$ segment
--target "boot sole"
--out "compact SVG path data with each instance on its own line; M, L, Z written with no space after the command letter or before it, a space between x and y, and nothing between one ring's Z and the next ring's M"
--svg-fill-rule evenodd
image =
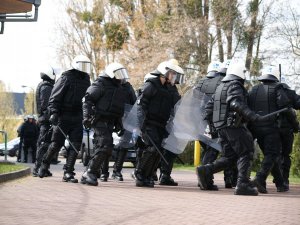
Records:
M254 196L258 196L258 192L249 193L249 192L240 191L236 191L235 190L234 195L241 195Z
M72 183L78 183L78 180L77 179L73 180L68 180L62 179L63 182Z
M98 181L97 183L93 183L93 184L86 181L87 180L81 179L81 182L79 183L84 184L91 186L98 186Z

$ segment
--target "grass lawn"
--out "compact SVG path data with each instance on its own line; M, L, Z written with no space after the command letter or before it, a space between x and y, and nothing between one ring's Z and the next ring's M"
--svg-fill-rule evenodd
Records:
M186 165L178 164L174 164L174 170L191 171L195 171L195 167L192 165ZM300 177L293 176L291 173L290 176L289 180L291 184L300 184ZM256 173L255 172L251 172L251 177L254 177ZM268 180L273 180L273 178L274 177L270 176L269 175Z
M27 167L22 165L18 165L6 163L0 163L0 174L8 173L11 172L21 170L27 168Z

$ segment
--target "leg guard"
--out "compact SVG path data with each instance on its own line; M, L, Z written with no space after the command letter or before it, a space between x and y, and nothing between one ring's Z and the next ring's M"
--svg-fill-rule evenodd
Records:
M159 184L162 185L174 186L178 186L178 183L174 181L171 177L171 174L173 166L174 160L176 156L175 154L167 150L164 151L164 156L166 159L168 163L168 165L163 161L165 160L161 160L161 173L160 180Z
M136 177L136 186L140 187L147 186L151 187L155 186L152 184L151 186L147 181L147 177L152 171L153 164L154 160L154 153L150 151L144 151L142 156L139 160L139 163L138 163L135 175Z
M235 189L235 195L246 195L257 196L258 194L257 190L251 185L250 180L249 181L251 166L250 159L251 158L247 155L240 157L237 163L238 171L238 176L237 185Z
M109 159L107 156L106 158L102 164L101 169L101 174L99 170L99 172L100 180L103 182L107 182L107 181L109 177Z
M37 150L37 155L34 170L33 168L33 173L32 173L34 177L38 176L38 171L42 163L42 160L45 154L46 153L49 146L49 144L41 144L39 147L38 152Z
M62 180L66 182L78 183L78 180L74 177L75 175L74 170L74 166L76 162L77 156L78 155L76 151L71 148L70 147L68 154L65 167L64 175Z
M43 158L41 168L40 166L39 173L39 177L42 178L48 176L50 164L51 160L53 156L54 155L59 151L61 146L55 143L57 142L52 142L49 147L46 153Z
M113 178L118 180L119 181L123 181L123 177L121 172L122 170L124 161L127 154L127 149L119 149L119 152L118 150L116 161L114 165L114 168L112 176Z

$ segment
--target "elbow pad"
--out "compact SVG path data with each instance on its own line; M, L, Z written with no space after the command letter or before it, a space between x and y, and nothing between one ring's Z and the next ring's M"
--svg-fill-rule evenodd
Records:
M256 121L258 120L260 116L256 114L246 105L238 101L232 101L230 104L230 108L234 111L238 113L247 120L252 121Z

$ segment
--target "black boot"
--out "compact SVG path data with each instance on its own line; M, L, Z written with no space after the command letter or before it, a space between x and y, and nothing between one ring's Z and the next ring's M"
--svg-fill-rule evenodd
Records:
M50 167L50 163L45 160L43 160L43 161L40 168L39 167L39 171L38 174L40 178L47 177L49 168Z
M85 184L93 186L97 186L98 184L97 180L97 176L95 174L91 173L90 173L87 171L86 170L82 176L81 181L82 184Z
M238 171L238 179L234 194L237 195L244 195L257 196L258 194L256 188L254 188L249 179L250 175L251 166L250 161L250 157L249 155L245 155L245 156L240 157L237 163Z
M173 180L171 176L163 174L162 174L160 178L160 180L159 185L174 186L178 186L178 183Z
M38 172L42 162L43 157L46 153L49 146L48 144L42 144L39 147L38 151L37 149L37 155L34 169L32 174L35 178L36 177L38 176ZM52 177L52 174L51 175Z
M117 157L114 165L114 169L113 171L112 178L117 180L119 181L123 181L123 177L121 172L122 170L124 161L127 154L127 149L119 149L117 153Z
M176 156L177 155L165 149L164 152L164 157L168 163L168 165L162 158L160 168L161 172L159 185L177 186L178 186L178 183L173 180L175 179L172 179L171 174L173 168L174 160Z
M61 146L57 145L57 143L53 142L52 142L49 147L47 151L44 155L41 166L39 169L39 177L41 178L49 176L50 173L52 177L52 175L49 170L51 160L55 154L59 151Z
M213 182L213 166L212 164L208 164L204 166L200 166L196 168L196 172L198 179L198 186L199 186L201 190L218 190L218 188Z
M77 156L77 152L71 148L70 147L66 162L66 164L63 179L62 177L62 181L67 182L78 183L78 179L74 178L75 174L73 171L74 171L74 166L76 162Z
M252 186L250 182L241 182L243 181L239 182L238 180L235 190L234 194L237 195L243 195L256 196L258 195L258 191Z
M136 186L139 187L154 187L154 183L149 179L150 174L152 171L152 169L154 161L155 156L153 152L145 150L143 153L142 157L139 159L139 163L138 163L135 175L136 177Z
M100 168L103 163L107 158L107 154L105 152L101 151L99 151L91 158L87 167L87 169L82 176L81 181L82 184L85 184L89 185L96 186L98 185L97 178L97 173L99 173L100 169Z
M257 187L257 190L261 193L266 194L268 193L266 187L266 183L265 179L266 180L264 177L266 176L264 176L259 173L258 172L256 176L252 182L255 187Z

